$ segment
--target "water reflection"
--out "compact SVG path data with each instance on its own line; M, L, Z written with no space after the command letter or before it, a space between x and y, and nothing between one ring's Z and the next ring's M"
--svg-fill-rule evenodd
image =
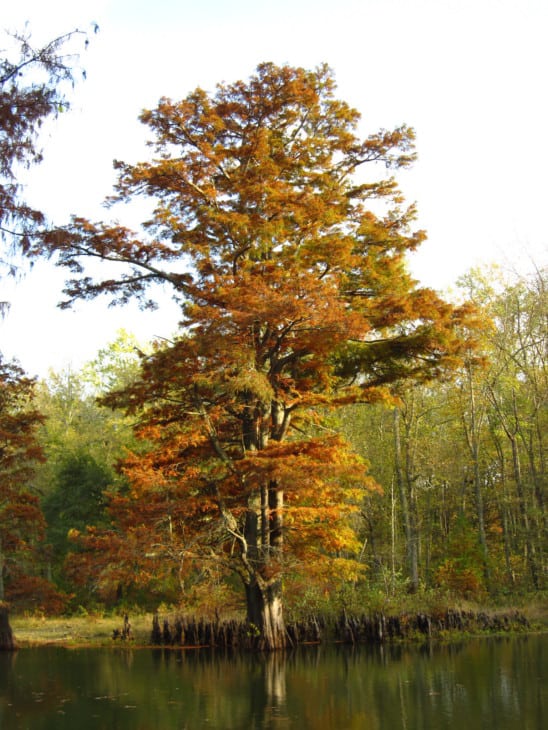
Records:
M546 726L546 655L548 636L518 639L484 640L448 646L410 647L303 647L289 654L256 655L182 650L133 650L129 648L106 650L25 649L15 654L0 654L0 727L4 730L27 728L34 730L92 729L145 730L180 728L265 729L364 730L418 730L488 729L507 730L539 730Z

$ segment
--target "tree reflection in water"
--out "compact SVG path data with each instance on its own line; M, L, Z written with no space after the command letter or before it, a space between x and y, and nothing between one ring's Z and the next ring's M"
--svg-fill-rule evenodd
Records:
M300 730L373 729L408 730L425 727L447 730L465 726L467 730L537 730L547 710L547 689L541 679L546 673L547 635L518 639L480 640L451 646L407 647L359 647L327 646L301 647L294 651L262 654L216 652L211 650L147 649L64 650L58 648L24 649L16 653L0 653L0 727L4 730L27 728L34 730L135 730L136 726L148 730L211 728L226 730L281 730L294 727Z

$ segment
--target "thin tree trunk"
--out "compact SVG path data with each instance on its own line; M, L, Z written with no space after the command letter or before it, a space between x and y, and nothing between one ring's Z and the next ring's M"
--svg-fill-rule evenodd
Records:
M476 511L478 522L478 531L484 566L484 572L488 591L490 588L490 571L488 563L488 549L486 536L483 498L482 487L482 482L479 459L479 452L477 448L478 444L475 441L473 453L473 470L474 492Z
M525 540L526 558L534 589L539 589L539 580L534 545L531 539L531 533L522 477L518 446L515 436L507 432L511 444L514 475L525 536Z
M417 542L414 526L414 522L411 513L407 490L407 484L404 477L400 430L400 412L398 408L394 408L393 414L394 422L394 439L396 479L399 491L406 545L406 554L408 574L410 581L410 587L412 592L416 592L419 586L418 567Z
M406 419L405 428L405 485L407 490L412 544L411 554L412 578L412 591L415 592L419 589L419 568L421 545L421 534L419 522L416 484L411 447L411 428L413 421L413 414L410 419Z
M504 451L496 432L493 423L490 418L491 435L497 455L499 463L500 482L501 490L495 490L496 499L501 521L506 570L509 579L511 584L515 585L515 573L512 567L511 558L510 532L508 514L508 493L506 475L506 468Z
M480 464L480 450L481 446L480 433L484 412L478 413L471 365L467 367L469 396L468 404L469 410L469 423L467 427L464 413L462 417L464 429L472 460L474 496L478 526L478 535L482 553L483 567L486 586L489 592L491 580L489 564L489 553L486 535L482 485L482 478Z
M538 589L540 583L534 543L531 538L531 532L528 509L521 469L518 439L520 432L519 414L517 410L515 390L512 394L512 405L513 425L504 412L500 403L492 387L490 393L491 399L498 415L500 423L510 443L511 448L513 473L515 482L522 525L525 541L526 560L534 589Z
M531 520L530 533L533 550L536 578L538 582L536 587L540 587L540 578L544 571L544 537L546 533L547 523L543 492L544 473L539 472L535 451L535 435L539 430L532 425L526 431L522 426L518 417L516 400L514 395L514 415L517 432L528 457L530 480L532 488L530 492L531 498ZM531 422L538 421L538 415L535 411L531 416Z
M391 587L393 592L396 582L396 501L394 493L394 477L391 480L391 517L390 521L391 541ZM372 532L372 526L371 528L371 534Z

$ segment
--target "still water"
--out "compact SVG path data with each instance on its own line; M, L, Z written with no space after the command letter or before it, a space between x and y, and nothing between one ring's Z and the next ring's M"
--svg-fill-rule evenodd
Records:
M248 730L293 728L304 730L545 730L548 726L548 688L547 665L548 635L522 638L473 640L459 645L423 647L304 647L289 656L221 655L206 651L112 649L72 650L57 648L24 649L15 654L0 653L0 729L5 730L157 730L206 728Z

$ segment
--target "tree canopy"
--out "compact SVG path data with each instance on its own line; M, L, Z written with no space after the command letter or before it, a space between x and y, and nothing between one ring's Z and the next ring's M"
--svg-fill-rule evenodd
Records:
M140 378L105 401L139 415L138 431L147 446L124 463L133 490L113 501L120 527L133 542L132 565L136 555L170 558L184 579L187 562L209 561L236 571L245 585L249 621L258 626L259 646L271 649L285 644L281 595L283 575L302 561L327 575L334 564L352 573L357 546L347 518L373 484L362 462L324 422L325 412L342 404L387 398L387 386L404 378L427 379L451 370L471 341L463 334L475 316L470 306L453 307L428 289L418 288L406 269L405 256L424 240L424 232L412 229L416 208L407 206L392 174L414 162L414 132L407 126L359 137L360 114L335 96L333 72L325 65L311 71L264 63L248 81L219 85L212 95L199 88L179 102L163 98L155 109L142 112L141 119L153 134L154 159L134 165L116 161L118 180L113 201L129 202L144 196L156 202L153 214L139 234L117 224L94 223L81 218L51 233L34 253L53 253L74 274L67 285L65 307L77 299L106 294L117 304L138 296L143 306L155 306L152 284L169 284L182 309L181 334L144 359ZM86 260L100 260L108 266L104 278L87 275Z

